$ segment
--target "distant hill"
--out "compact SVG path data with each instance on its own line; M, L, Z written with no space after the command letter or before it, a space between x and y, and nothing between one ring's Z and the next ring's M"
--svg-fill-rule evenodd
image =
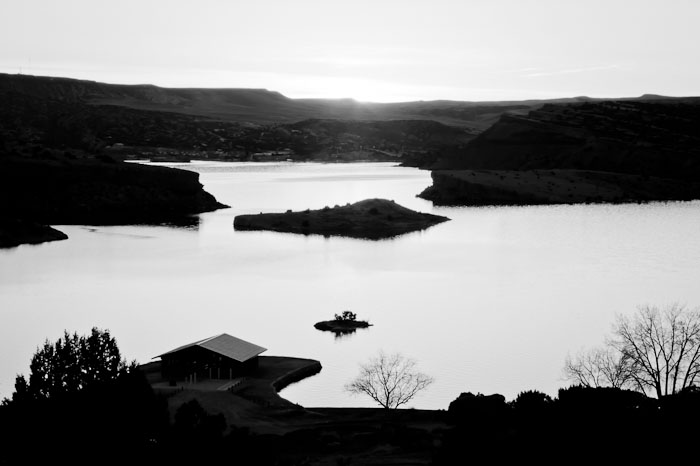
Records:
M393 103L372 103L358 102L352 99L291 99L277 92L261 89L239 89L165 88L149 85L116 85L76 79L20 75L0 74L0 98L25 96L70 104L104 105L161 112L168 112L205 117L230 122L267 124L295 122L306 119L384 120L429 119L449 125L485 129L506 111L524 112L547 103L563 103L600 100L587 97L541 100L476 102L440 100Z
M325 119L381 120L404 119L424 119L429 116L436 120L451 124L459 123L465 125L483 119L470 103L444 102L422 102L394 104L361 103L351 99L291 99L277 92L261 89L182 89L164 88L151 85L115 85L75 79L0 74L0 96L17 99L26 96L74 105L113 106L139 110L176 113L204 117L229 122L266 124L295 122L312 118ZM470 107L472 111L468 114L461 114L454 109ZM490 115L493 111L491 104L484 114Z
M16 75L0 75L0 133L7 141L18 141L17 145L37 144L58 149L78 149L92 153L105 151L117 158L127 157L186 160L193 158L214 158L228 160L263 160L279 158L335 160L386 160L421 163L426 157L433 161L447 147L464 144L481 131L474 125L446 125L437 120L456 120L460 115L433 116L432 103L417 103L417 108L423 106L427 116L403 108L401 104L362 104L352 100L290 99L278 93L260 89L166 89L148 85L115 85L61 78L46 78Z
M525 115L502 115L498 122L463 146L449 150L433 166L433 185L421 195L439 204L459 205L575 203L580 202L617 202L663 200L688 200L700 198L700 98L669 98L647 95L648 100L626 100L565 104L548 104Z
M84 158L174 160L184 161L192 159L247 160L395 161L407 165L444 170L434 176L435 184L424 196L443 203L470 203L475 195L479 202L535 203L669 199L694 199L700 191L696 185L700 179L700 98L673 98L648 94L640 97L608 100L581 96L560 99L492 102L428 101L393 103L366 103L348 99L291 99L277 92L261 89L176 89L145 85L117 85L71 79L0 74L0 157L31 158L45 153ZM555 170L554 174L532 173L522 180L507 173L477 174L474 170L516 171ZM593 195L589 189L568 189L575 183L595 187ZM679 180L690 185L676 188L667 180ZM453 176L450 170L472 170Z
M446 157L437 165L441 168L511 170L540 169L579 169L700 180L700 98L665 98L657 97L647 101L605 101L562 105L548 104L525 115L503 115L497 123L460 149Z
M261 89L171 89L148 85L116 85L73 79L0 74L0 136L9 141L19 141L19 146L31 143L58 149L78 149L93 153L106 151L115 158L150 158L154 160L188 160L194 158L215 158L225 160L269 160L291 158L295 160L395 160L408 165L427 166L449 154L460 153L467 142L489 127L503 115L524 115L551 102L592 102L596 99L580 97L544 101L540 100L494 102L426 101L381 104L357 102L351 99L291 99L277 92Z

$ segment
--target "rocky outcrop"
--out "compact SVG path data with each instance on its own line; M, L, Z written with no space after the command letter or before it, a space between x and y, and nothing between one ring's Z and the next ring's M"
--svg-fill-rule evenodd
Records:
M648 176L578 170L443 170L432 172L433 184L418 196L432 201L437 205L449 206L464 205L480 206L485 205L526 205L592 203L602 202L615 203L662 200L690 200L700 198L700 183L687 182Z
M6 237L5 246L26 243L36 243L42 240L64 239L66 235L39 224L119 224L179 222L191 215L226 207L205 191L199 182L197 173L187 171L119 162L108 159L73 159L51 155L47 158L13 157L0 157L0 171L3 175L3 181L0 185L0 211L6 220L3 224Z
M462 150L442 158L435 166L440 170L433 172L433 185L420 195L439 204L466 205L503 204L532 204L700 199L700 132L700 98L674 99L655 98L648 101L612 101L564 105L546 105L525 115L505 115L493 126L467 144Z
M215 210L224 206L202 189L197 173L187 171L119 162L94 160L70 160L66 159L42 160L19 158L0 158L0 165L6 178L0 187L0 211L9 218L24 219L47 224L102 224L155 223L178 219L188 215Z
M45 242L63 240L69 238L64 233L49 226L39 224L31 222L14 219L0 219L0 248L6 248L15 247L24 244L37 244Z
M452 169L524 170L539 169L574 169L657 176L665 178L696 179L700 176L700 134L697 130L700 125L700 98L646 101L612 101L566 105L546 105L523 116L505 115L494 125L465 146L462 151L442 160L438 168Z
M368 199L357 203L316 210L309 210L298 212L287 211L286 213L263 213L255 215L239 215L234 218L234 228L238 230L265 230L305 234L315 234L327 236L342 236L367 239L375 239L389 238L408 232L425 229L436 224L449 220L445 217L416 212L401 206L392 201L380 199Z

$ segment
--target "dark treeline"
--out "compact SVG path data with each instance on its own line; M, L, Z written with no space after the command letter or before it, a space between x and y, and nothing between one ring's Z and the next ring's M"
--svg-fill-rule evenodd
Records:
M268 415L277 428L278 434L254 434L255 419L228 426L223 413L205 411L195 396L174 409L165 397L155 394L145 375L135 363L126 364L110 332L93 328L89 336L66 333L54 343L46 341L32 357L29 376L18 375L12 399L5 399L0 406L0 465L69 461L73 464L105 464L146 461L161 464L182 464L206 461L262 465L358 464L451 464L521 462L557 462L576 463L585 461L630 463L673 462L695 459L700 417L700 389L693 385L659 398L651 398L639 392L609 387L586 387L578 385L559 389L556 399L537 391L525 391L509 402L501 395L463 393L444 410L321 408Z
M700 410L700 390L694 387L658 400L633 391L616 388L572 386L560 389L555 399L536 391L522 392L514 401L507 403L501 395L484 396L464 393L450 404L447 415L454 426L445 435L442 447L436 451L435 464L459 464L461 460L476 457L490 458L493 462L524 460L572 463L594 461L647 464L653 460L678 460L695 458L696 453L693 447L700 432L697 421Z
M635 392L613 388L572 387L561 389L555 399L536 391L524 392L508 403L502 395L461 394L447 409L431 412L407 410L391 411L376 410L366 423L302 429L283 435L255 435L245 427L227 426L222 414L207 413L196 400L183 404L170 421L166 399L154 395L142 374L135 371L121 376L112 383L49 399L11 402L0 408L0 433L4 446L0 456L2 464L15 464L21 460L44 461L70 458L73 463L106 463L139 459L179 464L205 460L236 460L238 464L260 464L281 465L314 464L322 458L334 458L353 464L352 458L361 451L370 451L383 445L399 455L412 455L429 459L427 464L450 465L485 460L492 462L517 461L576 461L598 460L647 463L653 459L681 460L693 458L696 454L693 446L700 431L697 421L700 410L700 391L693 388L659 401ZM413 420L429 415L443 427L431 431L409 427Z

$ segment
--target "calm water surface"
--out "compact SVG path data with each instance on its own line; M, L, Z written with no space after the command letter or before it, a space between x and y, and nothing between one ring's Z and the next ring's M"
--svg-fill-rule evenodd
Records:
M478 208L438 208L414 196L430 184L429 172L383 164L334 164L220 163L198 162L181 167L198 171L205 188L233 208L201 215L199 224L188 228L161 226L59 226L71 238L66 241L0 251L0 396L11 395L15 373L27 373L30 357L44 338L57 339L65 329L87 334L92 326L111 329L126 357L142 362L184 343L226 332L268 348L267 354L315 358L323 363L322 373L283 390L284 397L306 406L371 406L369 400L344 393L343 386L356 374L358 365L380 350L398 351L417 360L419 368L436 378L435 384L411 403L416 408L444 408L463 391L504 394L509 400L525 389L538 389L556 395L566 354L601 343L617 313L632 313L637 305L677 302L700 306L700 203ZM235 232L231 224L236 214L319 208L372 197L387 198L414 209L448 216L453 220L422 232L378 242L265 232ZM375 325L341 340L313 328L313 324L347 308Z

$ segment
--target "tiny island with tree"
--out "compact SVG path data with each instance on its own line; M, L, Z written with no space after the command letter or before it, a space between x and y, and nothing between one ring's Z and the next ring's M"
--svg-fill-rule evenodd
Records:
M357 320L357 314L347 309L340 314L335 314L333 320L317 322L314 326L318 330L334 332L337 335L341 335L355 332L358 328L367 328L373 325L364 320Z

